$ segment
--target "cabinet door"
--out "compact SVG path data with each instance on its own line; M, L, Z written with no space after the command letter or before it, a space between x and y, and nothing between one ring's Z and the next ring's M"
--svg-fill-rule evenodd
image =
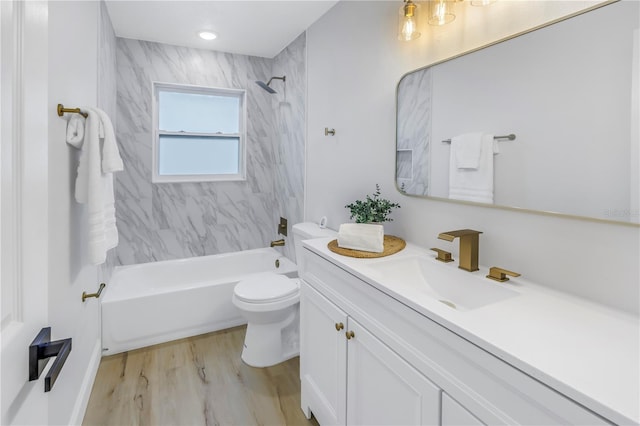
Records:
M485 424L475 417L461 405L454 400L445 393L442 393L442 426L480 426Z
M352 425L438 425L440 421L440 389L355 321L349 317L348 332L354 332L348 343L348 379L347 402L347 424Z
M345 330L347 323L347 315L331 302L303 281L301 288L300 310L301 314L301 327L300 331L301 341L300 353L301 383L301 406L308 418L311 410L321 426L346 425L346 343Z

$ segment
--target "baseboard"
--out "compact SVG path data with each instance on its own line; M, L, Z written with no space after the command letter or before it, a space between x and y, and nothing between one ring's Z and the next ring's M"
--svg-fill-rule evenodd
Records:
M101 340L97 339L84 377L69 421L69 425L81 425L86 411L89 400L100 362L102 353L102 347Z

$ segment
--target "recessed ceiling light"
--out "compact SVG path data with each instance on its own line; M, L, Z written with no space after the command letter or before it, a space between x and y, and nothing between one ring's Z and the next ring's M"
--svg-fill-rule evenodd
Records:
M205 30L201 31L199 31L198 34L199 37L205 40L213 40L217 38L217 34L213 32Z

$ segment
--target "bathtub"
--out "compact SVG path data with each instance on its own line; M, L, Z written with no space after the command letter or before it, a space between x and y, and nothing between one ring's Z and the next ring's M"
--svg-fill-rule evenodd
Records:
M272 271L292 277L297 277L296 265L272 247L231 253L118 267L114 271L110 282L105 289L101 304L103 356L109 355L142 347L232 327L246 323L232 302L233 288L239 281L258 273ZM276 259L280 264L276 269Z

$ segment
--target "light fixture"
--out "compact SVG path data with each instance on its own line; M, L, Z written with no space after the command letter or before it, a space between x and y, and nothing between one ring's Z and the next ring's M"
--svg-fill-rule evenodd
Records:
M429 3L429 16L428 23L431 25L435 25L439 26L447 24L451 22L455 19L454 7L455 1L449 0L431 0Z
M213 40L217 38L217 34L213 32L207 30L203 30L198 32L198 36L203 39L208 41Z
M418 13L418 6L410 0L404 0L404 4L399 11L398 38L399 40L408 41L413 40L421 36L421 33L417 31Z

